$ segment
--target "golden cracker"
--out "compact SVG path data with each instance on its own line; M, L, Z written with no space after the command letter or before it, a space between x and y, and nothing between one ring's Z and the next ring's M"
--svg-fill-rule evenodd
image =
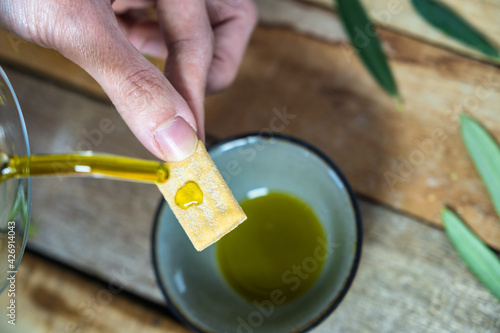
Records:
M219 240L223 236L232 230L247 218L210 157L200 140L192 156L183 161L169 163L169 179L163 184L157 185L186 233L196 249L200 251ZM175 201L176 192L189 181L197 183L203 193L203 200L201 204L191 206L186 209L180 208Z

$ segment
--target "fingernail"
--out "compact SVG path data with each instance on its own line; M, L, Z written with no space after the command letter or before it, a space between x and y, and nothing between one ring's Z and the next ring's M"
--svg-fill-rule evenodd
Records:
M169 162L171 162L184 160L192 154L195 150L197 145L198 139L196 134L192 127L181 117L177 116L173 121L165 123L158 128L154 134L155 139Z

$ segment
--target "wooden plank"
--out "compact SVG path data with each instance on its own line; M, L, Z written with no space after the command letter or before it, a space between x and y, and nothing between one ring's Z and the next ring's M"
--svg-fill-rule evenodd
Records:
M494 61L486 57L479 52L454 40L438 30L429 25L414 9L410 1L396 0L389 1L383 0L362 0L366 10L377 25L406 35L415 37L429 43L437 45L471 57L494 63ZM500 47L500 25L498 25L498 17L500 17L500 2L492 0L476 1L470 0L466 1L454 0L438 0L447 5L465 19L479 31L483 33L494 46ZM331 10L335 2L331 0L301 0L304 2L315 4ZM288 2L291 0L272 0L278 2ZM316 21L310 26L321 24ZM294 6L293 4L286 4L288 8ZM331 34L325 30L324 34ZM299 23L303 26L304 22Z
M365 249L358 274L351 290L336 312L313 332L413 332L417 331L436 332L476 331L493 332L500 327L498 313L500 306L470 275L463 266L441 232L412 222L369 204L362 204L363 214L369 225L365 223ZM6 308L10 299L5 292L0 295L0 331L7 332L47 333L52 332L77 332L77 328L85 332L188 332L167 311L139 302L129 295L109 288L109 284L91 281L70 270L29 252L24 257L16 279L17 322L14 330L6 321Z
M111 332L129 333L144 332L180 333L190 331L175 320L166 309L152 306L144 301L125 293L115 286L110 286L106 283L91 280L63 266L54 263L49 260L29 252L24 255L21 267L16 277L16 287L15 298L10 298L7 292L0 294L0 331L7 333L12 332L25 333L82 332L94 333ZM7 308L11 299L15 299L16 309L16 326L8 325Z
M208 131L224 137L250 131L273 130L276 109L281 113L285 109L294 116L285 126L279 121L274 130L299 137L319 147L341 166L354 188L358 193L441 226L440 211L447 204L456 208L479 235L495 248L500 249L500 224L481 181L476 172L461 141L457 127L458 113L462 111L469 113L486 125L496 138L500 138L500 117L497 109L500 104L500 69L461 57L441 49L389 32L382 32L391 54L391 62L405 102L405 112L397 112L391 99L378 88L354 55L346 55L343 44L332 45L305 37L284 29L258 29L249 48L240 76L228 91L208 99L206 122Z
M475 331L494 332L500 328L499 312L500 305L476 280L463 265L442 231L374 204L361 201L365 237L362 260L359 273L346 299L332 316L317 328L317 332L341 331L346 332L414 332L429 328L431 332ZM103 180L46 178L33 181L33 217L37 232L29 241L29 247L108 282L122 281L126 290L156 302L163 302L153 275L150 256L150 232L159 194L154 186ZM97 102L14 71L8 71L25 112L34 152L51 152L71 150L86 140L81 131L96 129L103 117L110 119L116 127L111 133L106 133L95 149L132 156L149 157L109 105ZM254 89L261 89L262 94L273 93L268 84L257 86L252 81L259 80L261 73L256 72L254 78L243 75L244 82ZM276 35L285 40L289 38L288 32L261 29L256 36L262 42L262 34L271 36L269 40L273 42ZM262 116L257 108L274 107L265 103L251 105L259 120ZM267 58L270 72L280 73ZM233 111L241 110L242 104L233 104ZM243 112L240 121L246 122L249 117ZM299 61L293 68L299 72L302 65ZM290 103L290 112L300 109L300 105L292 107ZM281 75L274 84L288 78ZM304 103L310 103L310 97L306 93ZM321 119L331 123L336 117ZM242 93L240 101L249 103ZM282 66L289 67L291 63L283 61ZM305 84L314 85L314 80L308 80ZM83 295L79 294L74 299L82 300ZM344 112L362 113L351 109ZM300 48L304 46L299 41L296 45ZM321 79L321 72L317 72L317 78ZM262 56L270 56L262 51ZM318 110L311 107L310 112ZM317 51L313 46L311 52Z
M0 29L0 59L5 63L20 66L64 83L103 99L108 98L100 87L87 73L55 51L43 48L18 38L4 30ZM304 0L300 1L282 0L254 0L258 7L261 22L266 24L283 25L290 27L298 31L332 42L343 42L347 41L340 22L336 17L331 15L332 1L328 0ZM391 29L455 51L476 58L491 62L479 53L451 39L425 23L414 10L408 1L394 0L389 2L381 0L363 0L365 7L382 30ZM493 43L500 46L500 27L495 19L500 16L500 3L492 0L487 0L479 2L471 1L445 0L444 2L468 19L471 23L488 36ZM149 58L157 67L163 68L164 60ZM318 5L329 10L325 11L309 4ZM351 52L347 46L345 52Z
M72 86L85 92L106 100L107 98L104 92L91 76L75 64L67 59L59 53L53 50L44 48L29 42L23 40L4 30L0 29L0 58L3 64L11 64L37 73L55 80Z
M351 291L336 312L314 332L427 332L431 333L452 332L497 332L500 328L500 303L479 284L466 269L451 246L443 232L415 222L411 219L370 204L362 203L361 210L364 221L365 240L361 264Z
M64 85L68 84L74 88L103 100L109 100L107 96L102 89L93 78L77 65L67 59L58 52L51 49L47 49L21 39L10 33L0 28L0 58L3 64L7 64L15 66L49 78ZM149 58L149 60L159 68L163 68L164 60Z

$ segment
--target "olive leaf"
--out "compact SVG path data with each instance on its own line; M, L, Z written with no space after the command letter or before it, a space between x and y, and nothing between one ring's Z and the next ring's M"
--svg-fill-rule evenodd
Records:
M390 95L394 98L398 107L401 107L401 101L393 75L382 49L381 44L378 38L373 24L359 0L336 0L337 8L346 31L356 52L377 83Z
M468 151L490 195L493 204L499 217L500 215L500 149L495 141L489 134L485 128L472 118L466 115L461 115L460 120L462 137Z
M500 261L496 254L491 250L467 227L457 215L450 210L445 208L442 213L442 217L445 227L446 233L461 257L475 275L492 294L500 300ZM485 128L476 121L470 117L462 114L460 117L461 131L462 137L468 151L489 193L499 217L500 215L500 149L496 142L489 134Z
M431 0L411 0L413 6L420 15L431 25L453 38L473 48L490 57L500 59L499 53L488 41L483 35L450 8L442 3Z
M458 216L446 207L442 212L442 217L447 235L453 244L460 256L477 278L481 281L484 286L492 292L492 294L500 300L500 261L496 254L485 245L462 221Z

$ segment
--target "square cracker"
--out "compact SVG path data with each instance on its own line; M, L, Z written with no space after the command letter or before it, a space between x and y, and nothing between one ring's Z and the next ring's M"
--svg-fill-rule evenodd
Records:
M186 233L196 249L201 251L218 240L237 226L247 218L210 157L201 141L199 141L196 149L192 156L183 161L169 163L169 179L164 183L157 185ZM203 200L200 204L191 206L186 209L180 208L175 202L175 195L180 188L190 181L197 183L203 193Z

